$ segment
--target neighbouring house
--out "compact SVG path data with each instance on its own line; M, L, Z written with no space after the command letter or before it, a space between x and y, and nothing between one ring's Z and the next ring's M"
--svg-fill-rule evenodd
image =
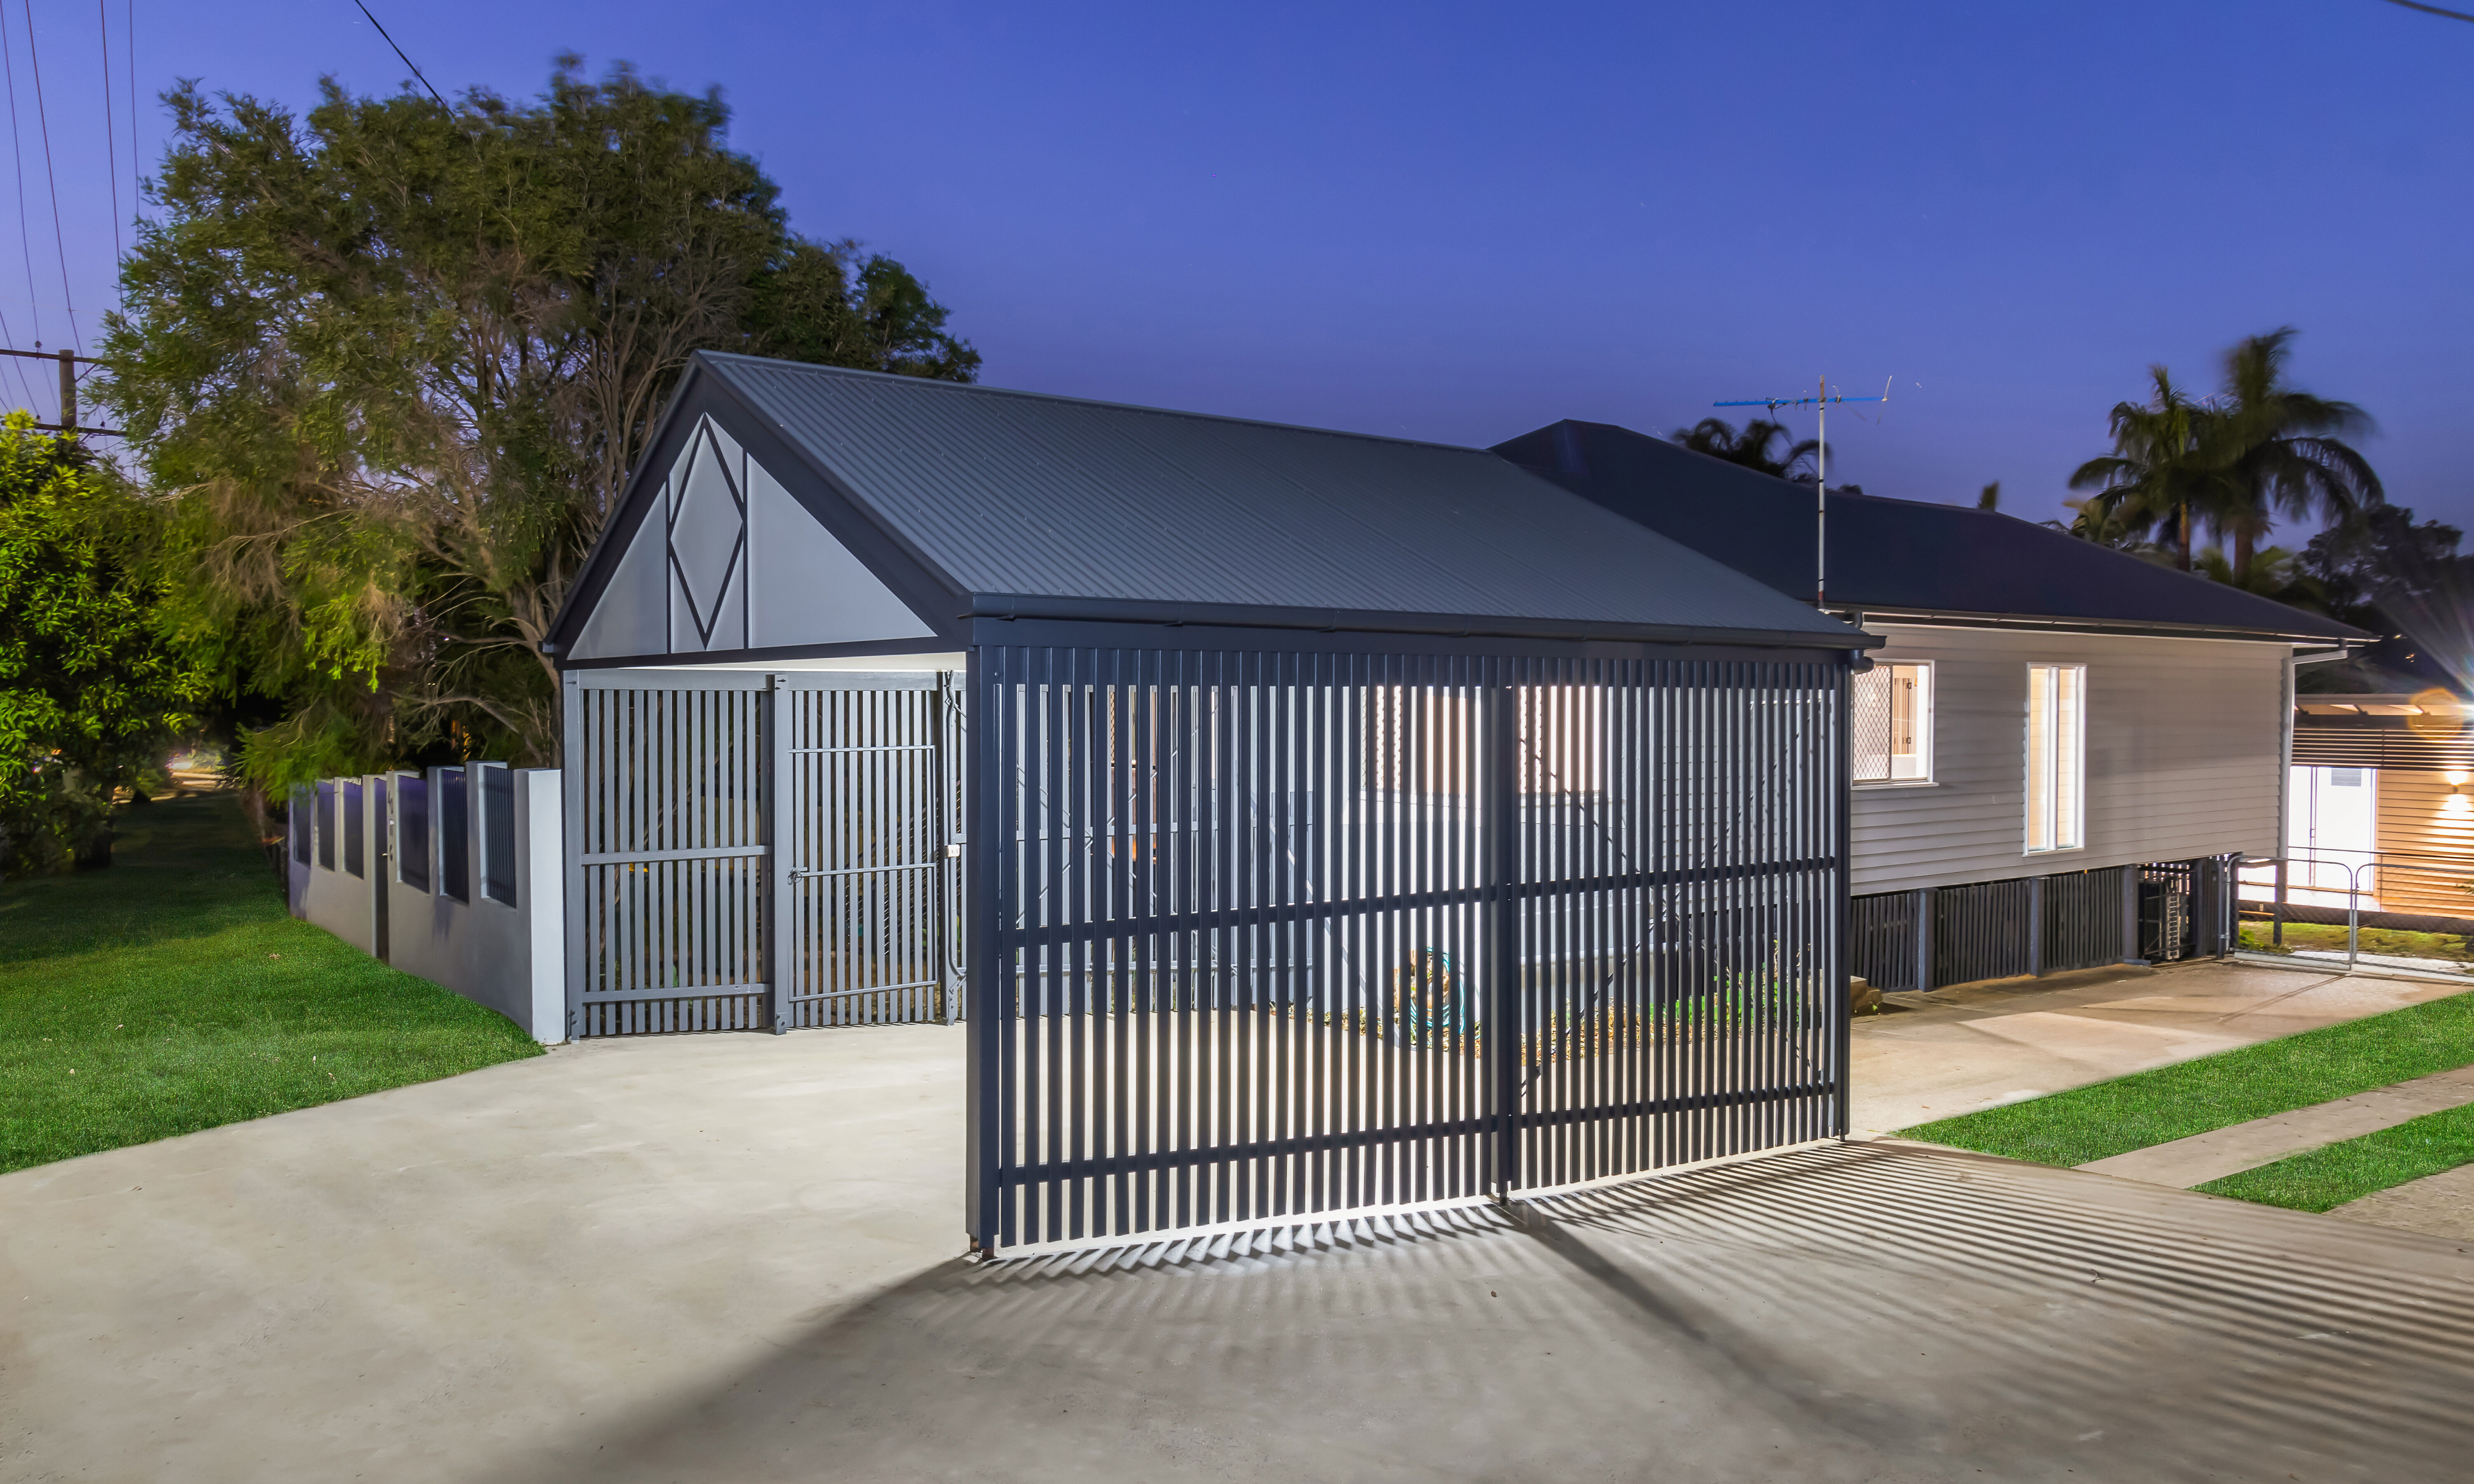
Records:
M2371 636L2332 621L1995 512L1832 491L1827 503L1827 608L1887 640L1854 684L1854 949L1856 970L1885 989L1920 988L2115 962L2225 951L2232 943L2235 861L2276 853L2284 827L2294 664L2336 658ZM1815 491L1615 426L1565 420L1498 445L1496 452L1547 479L1808 603L1816 596Z
M2304 694L2296 697L2290 787L2285 917L2297 921L2341 922L2350 904L2368 925L2457 932L2474 931L2474 735L2468 732L2469 703L2441 689L2411 694ZM2277 895L2274 873L2255 868L2244 873L2244 898L2271 910Z

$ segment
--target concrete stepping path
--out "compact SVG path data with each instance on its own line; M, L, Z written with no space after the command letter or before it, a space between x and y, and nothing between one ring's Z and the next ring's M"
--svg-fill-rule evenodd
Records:
M2474 1164L2466 1164L2370 1194L2334 1209L2327 1214L2345 1220L2423 1233L2462 1241L2474 1241Z
M2333 1143L2359 1137L2418 1117L2474 1102L2474 1065L2419 1078L2085 1163L2076 1168L2158 1185L2188 1188Z

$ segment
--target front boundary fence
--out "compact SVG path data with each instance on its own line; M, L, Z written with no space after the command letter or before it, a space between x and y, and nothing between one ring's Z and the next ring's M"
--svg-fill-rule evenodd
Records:
M1825 1137L1845 1129L1845 663L1842 658L1621 659L1024 645L973 650L971 1010L971 1236L982 1251L1545 1188Z

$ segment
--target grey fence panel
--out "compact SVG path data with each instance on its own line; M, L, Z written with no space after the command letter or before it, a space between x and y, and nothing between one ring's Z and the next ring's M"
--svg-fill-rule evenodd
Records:
M2035 884L2031 877L1939 888L1934 895L1932 978L1934 988L1986 979L2028 974L2033 969L2031 924L2035 917Z
M2123 883L2130 868L2118 867L2045 876L2040 971L2049 972L2119 964L2126 957L2122 902Z
M975 650L972 833L972 1234L990 1249L1547 1187L1821 1137L1843 1126L1844 672L1838 665L1018 647Z
M1918 970L1917 917L1923 893L1904 891L1854 898L1851 902L1850 970L1880 990L1896 992L1926 989Z
M567 738L571 1032L579 1037L799 1027L949 1018L957 1010L952 969L955 796L953 770L958 717L933 677L919 675L589 672L569 677Z

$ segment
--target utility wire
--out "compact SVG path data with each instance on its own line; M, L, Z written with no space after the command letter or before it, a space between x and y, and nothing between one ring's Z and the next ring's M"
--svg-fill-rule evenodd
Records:
M13 88L13 49L7 37L5 5L0 5L0 78L5 78L9 105L16 198L21 238L21 259L25 268L29 292L29 303L34 324L34 344L37 349L41 344L39 302L32 267L31 238L23 187L23 162L18 125L18 113ZM26 395L25 405L31 410L34 405L34 395L22 365L15 371Z
M82 331L78 326L65 255L65 241L61 219L57 189L57 175L48 135L47 110L40 78L38 51L34 33L35 28L31 13L31 0L23 0L23 12L27 24L30 57L37 100L38 124L43 146L55 230L56 246L63 289L64 305L72 329L72 345L82 354L84 350Z
M107 155L108 174L110 183L115 269L123 253L121 235L121 215L117 192L117 161L109 57L108 0L98 0L98 13L101 56L103 68L103 108L107 130Z
M2474 22L2474 14L2422 3L2417 0L2388 0L2392 4L2414 11L2462 21Z
M444 99L421 70L393 39L363 0L353 0L357 7L374 27L414 75L432 95L442 108L447 107Z

